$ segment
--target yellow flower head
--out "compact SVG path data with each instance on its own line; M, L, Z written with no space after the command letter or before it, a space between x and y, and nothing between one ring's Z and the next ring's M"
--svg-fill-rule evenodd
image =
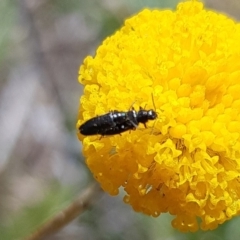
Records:
M88 166L103 189L112 195L117 195L122 187L125 193L124 201L132 206L134 210L156 217L165 211L175 216L172 225L182 231L196 231L199 227L204 230L213 229L227 220L240 213L240 50L240 25L224 15L205 10L202 3L193 1L178 4L177 11L163 10L144 10L126 21L123 27L112 36L107 38L97 50L95 57L88 56L81 67L79 80L84 86L84 95L81 97L77 127L91 118L105 114L112 110L130 111L132 104L138 112L140 106L147 110L154 109L158 114L158 119L146 122L147 128L140 123L137 129L110 136L86 136L78 135L83 144L83 151Z

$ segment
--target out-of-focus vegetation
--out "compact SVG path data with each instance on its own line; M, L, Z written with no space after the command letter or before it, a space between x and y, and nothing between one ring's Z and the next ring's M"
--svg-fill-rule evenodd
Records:
M93 180L91 175L85 165L81 150L81 143L77 140L75 127L77 110L82 89L77 80L79 66L87 55L93 54L96 48L106 36L110 35L122 25L125 19L145 7L158 8L175 8L178 0L122 0L116 1L106 0L102 1L94 0L87 1L79 0L64 1L60 0L47 1L29 0L14 1L10 0L0 2L0 64L0 171L0 238L5 240L20 239L26 236L44 221L63 208ZM48 238L57 240L66 239L120 239L152 239L238 239L240 235L240 218L236 218L221 226L216 231L183 234L178 232L170 226L171 216L165 214L156 219L133 212L130 207L122 202L121 196L115 197L104 195L94 206L55 235ZM224 12L237 18L240 12L240 4L238 0L207 0L206 6Z

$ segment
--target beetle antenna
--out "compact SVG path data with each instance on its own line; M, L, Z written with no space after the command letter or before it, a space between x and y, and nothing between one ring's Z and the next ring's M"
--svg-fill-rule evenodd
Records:
M152 100L154 108L154 109L156 112L157 114L155 102L154 100L153 93L151 93ZM155 125L157 120L155 120L153 125L152 128L151 135L153 135Z
M130 106L129 110L133 110L135 108L133 106L136 102L136 100L134 100Z
M156 111L156 107L153 95L153 93L150 95L152 96L152 100L155 111Z

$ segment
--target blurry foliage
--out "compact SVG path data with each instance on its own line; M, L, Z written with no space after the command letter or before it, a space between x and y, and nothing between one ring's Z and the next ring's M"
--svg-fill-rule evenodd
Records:
M11 240L21 239L38 228L40 224L44 223L46 220L57 213L67 205L73 197L73 193L69 189L62 186L58 184L54 184L48 188L48 191L44 197L44 199L35 205L31 206L25 206L14 218L9 220L6 224L0 226L0 239Z
M8 55L11 50L11 42L10 40L12 36L13 32L13 28L15 27L16 19L16 6L12 0L8 0L10 1L0 1L0 14L1 18L0 25L1 32L0 33L0 65L1 63L0 71L0 73L3 67L3 66L7 65L6 58L8 58ZM0 84L4 79L2 73L1 75ZM1 90L1 85L0 88Z
M178 2L181 2L178 0L151 0L145 1L147 0L132 0L130 1L124 0L129 7L131 7L134 12L136 11L140 11L143 8L147 8L145 7L152 8L166 8L175 9L176 6Z

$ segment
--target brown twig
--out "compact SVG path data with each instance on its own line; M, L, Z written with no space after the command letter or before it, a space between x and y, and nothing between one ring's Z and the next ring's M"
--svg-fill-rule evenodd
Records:
M39 240L47 236L56 232L65 226L71 221L81 214L84 211L92 204L98 195L102 192L98 184L95 183L90 186L75 200L66 208L50 219L38 229L30 236L25 239L28 240Z

